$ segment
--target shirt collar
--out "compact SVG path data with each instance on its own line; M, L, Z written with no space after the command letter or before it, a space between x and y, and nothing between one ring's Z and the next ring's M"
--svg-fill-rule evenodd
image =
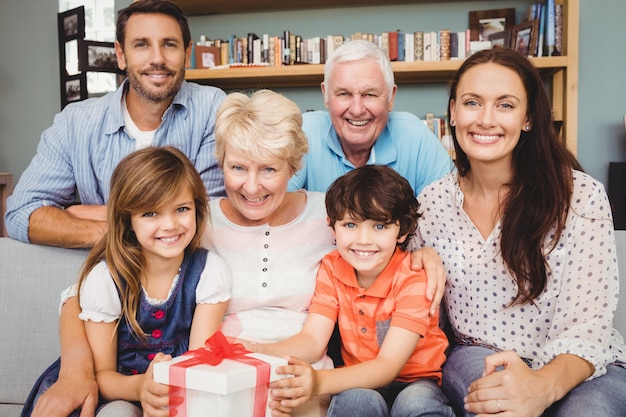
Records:
M376 140L367 163L372 164L389 165L397 161L398 153L395 145L391 137L388 123L387 125ZM326 136L326 140L329 147L335 154L341 158L344 164L354 167L352 163L346 158L336 131L331 122Z
M110 110L108 119L106 123L108 134L113 134L117 132L125 126L122 104L122 100L129 88L129 83L127 78L115 92L111 93L110 100ZM188 109L192 99L190 90L188 86L187 81L183 81L181 87L175 96L171 104L164 113L163 118L175 109L180 109L185 112L184 117L186 118L188 114Z
M456 209L462 209L464 201L464 195L461 189L460 184L460 179L458 175L458 171L454 170L447 178L451 183L447 189L454 190L454 201L456 205Z
M174 107L180 107L184 108L185 112L188 112L192 98L192 93L187 82L184 79L179 90L173 99L172 104L168 110Z
M104 125L106 127L105 132L108 134L114 134L123 128L125 124L122 106L122 100L128 87L128 82L126 79L116 90L108 96L110 102L105 105L109 105L109 110L105 113L107 118Z
M340 256L333 271L333 277L345 285L357 289L363 295L380 298L387 298L393 282L393 278L400 262L401 263L405 256L410 256L405 252L396 247L392 258L384 269L379 275L372 286L366 290L359 287L354 268Z

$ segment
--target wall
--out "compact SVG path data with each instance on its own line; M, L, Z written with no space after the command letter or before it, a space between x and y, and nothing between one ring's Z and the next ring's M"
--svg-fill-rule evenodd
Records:
M591 175L599 179L607 186L608 164L613 161L626 162L626 133L623 120L626 113L626 50L624 44L626 37L626 26L623 21L626 11L626 3L622 0L604 0L601 8L594 0L581 0L579 78L579 117L578 156L584 167Z
M41 132L52 123L54 114L60 110L60 95L58 61L57 22L58 1L50 0L45 1L26 0L18 2L1 2L0 7L0 39L5 39L0 44L0 118L0 172L11 172L17 177L25 169L35 152Z
M0 34L6 41L1 44L0 81L0 172L9 171L19 176L34 155L41 131L51 124L54 114L60 110L56 23L57 1L26 1L0 4ZM626 38L626 28L620 20L626 13L626 3L622 0L605 0L600 8L591 0L580 0L580 61L578 157L587 171L607 185L609 161L626 161L626 135L623 124L623 116L626 112L626 85L623 74L626 63L622 40ZM346 35L358 30L383 31L421 27L437 30L446 26L454 30L461 30L467 27L467 11L516 6L520 20L528 1L479 1L470 3L454 3L318 10L314 11L190 17L193 36L227 37L231 32L239 35L252 31L262 34L290 29L305 36L324 35L340 29ZM446 102L446 85L400 85L395 110L408 110L422 116L427 111L443 112ZM324 108L318 88L278 89L296 101L303 110ZM129 1L117 0L118 9ZM246 20L245 26L237 23Z

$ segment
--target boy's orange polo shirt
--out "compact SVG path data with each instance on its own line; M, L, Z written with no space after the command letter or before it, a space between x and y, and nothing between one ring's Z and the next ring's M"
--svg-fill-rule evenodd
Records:
M342 356L347 367L376 358L389 327L396 326L417 333L421 336L415 350L396 379L397 381L410 382L420 378L436 379L441 384L441 367L445 360L445 350L449 344L444 332L439 328L439 316L430 317L429 312L430 301L426 300L426 277L423 271L412 271L410 253L397 249L390 261L369 289L359 288L354 268L342 258L336 250L325 256L318 272L315 292L309 312L323 315L338 322L342 343Z

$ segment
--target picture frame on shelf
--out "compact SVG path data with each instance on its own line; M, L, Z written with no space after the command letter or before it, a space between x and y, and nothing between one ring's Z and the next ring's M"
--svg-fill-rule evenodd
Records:
M79 39L72 39L65 42L63 47L65 51L61 54L65 60L60 64L66 71L61 73L67 76L71 76L76 75L80 73L78 66L78 47Z
M526 56L533 56L536 49L538 34L538 19L526 21L515 26L512 31L511 42L511 48Z
M469 14L470 41L488 41L490 34L507 30L511 30L515 25L515 8L506 8L502 9L497 9L474 11L470 11Z
M74 76L65 77L61 90L61 103L63 108L70 103L80 101L86 99L88 96L87 81L85 72Z
M491 41L492 47L496 47L511 48L511 30L504 30L502 31L493 33L489 35L489 40Z
M109 72L120 73L122 72L117 65L117 59L115 51L115 47L113 42L106 42L86 40L79 41L79 70L82 72L88 71L99 72Z
M63 12L57 14L58 20L59 42L62 43L69 40L76 39L82 39L85 35L85 6L79 6L79 7Z

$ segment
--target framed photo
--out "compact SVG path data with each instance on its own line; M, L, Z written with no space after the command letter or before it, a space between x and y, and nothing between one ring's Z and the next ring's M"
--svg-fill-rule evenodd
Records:
M88 71L103 72L110 72L121 73L121 71L118 67L114 44L113 42L105 42L83 40L79 42L79 70L82 72Z
M58 14L58 20L59 42L61 43L71 39L83 39L85 35L85 6L81 6Z
M536 51L538 32L538 20L533 20L527 21L515 26L512 31L511 47L525 56L534 56Z
M64 46L64 53L60 54L64 57L64 62L61 63L65 70L65 72L61 72L62 75L65 74L65 76L71 76L80 73L78 66L78 39L73 39L66 42Z
M503 9L499 9L476 11L470 11L469 14L470 41L489 41L489 36L493 33L500 32L506 30L511 30L515 25L515 8L507 8Z
M493 48L498 47L507 48L511 48L511 41L510 43L511 35L511 30L504 30L502 31L493 33L489 35L489 39L491 42Z
M66 77L61 84L61 104L63 109L69 103L83 100L88 97L86 73L82 73L75 76Z

